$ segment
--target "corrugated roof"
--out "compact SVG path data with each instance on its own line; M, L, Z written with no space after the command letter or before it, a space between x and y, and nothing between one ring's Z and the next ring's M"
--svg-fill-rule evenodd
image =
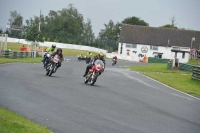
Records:
M159 28L144 26L140 26L132 25L122 24L120 36L120 42L127 43L138 44L142 44L159 46L173 46L190 47L192 37L195 37L195 41L193 43L193 48L199 48L200 44L200 31L184 30L173 29L163 28ZM170 40L169 43L169 45L168 44L168 40Z

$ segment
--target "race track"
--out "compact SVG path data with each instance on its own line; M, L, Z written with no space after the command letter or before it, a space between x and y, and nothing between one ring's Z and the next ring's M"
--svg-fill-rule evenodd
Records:
M163 85L137 73L122 69L118 66L138 65L142 64L132 62L120 61L115 67L111 66L111 61L107 59L106 69L104 73L100 76L94 86L84 84L84 79L82 76L85 70L86 64L82 61L77 61L77 59L73 57L66 57L71 59L69 62L63 62L62 67L51 77L46 76L41 64L24 64L17 63L0 65L0 106L7 108L30 119L35 122L46 126L55 133L200 133L200 100L189 96L169 88Z

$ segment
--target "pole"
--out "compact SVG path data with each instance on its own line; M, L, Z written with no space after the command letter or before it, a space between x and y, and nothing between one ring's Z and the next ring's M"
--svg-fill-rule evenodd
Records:
M39 22L39 32L40 30L41 18L41 11L40 9L40 13Z
M191 50L192 48L192 44L193 38L191 41Z
M7 40L8 34L5 34L5 50L7 50Z
M40 30L40 21L39 23L39 32Z

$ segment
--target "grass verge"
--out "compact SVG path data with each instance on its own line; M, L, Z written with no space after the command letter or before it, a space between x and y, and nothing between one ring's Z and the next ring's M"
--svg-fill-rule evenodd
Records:
M0 108L0 133L51 133L51 131L45 127L42 126L34 123L30 121L30 120L18 115L13 112L6 109Z
M37 63L41 62L42 58L19 58L15 59L5 58L0 58L0 64L11 63L19 62L26 63Z
M192 79L191 78L192 73L190 72L183 71L177 70L167 70L167 64L164 64L154 63L146 66L137 66L125 67L123 68L128 68L132 70L132 71L136 71L140 72L145 75L163 83L171 87L186 93L200 98L200 82L196 81Z

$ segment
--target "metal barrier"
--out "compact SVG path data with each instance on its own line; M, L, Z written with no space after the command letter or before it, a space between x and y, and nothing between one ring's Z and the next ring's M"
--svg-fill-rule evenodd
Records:
M192 69L193 74L192 75L192 79L199 81L200 81L200 66L193 66L193 71Z
M0 57L9 58L34 58L35 52L34 51L30 52L26 52L12 51L1 51ZM36 57L39 57L39 55L37 51L36 53Z

